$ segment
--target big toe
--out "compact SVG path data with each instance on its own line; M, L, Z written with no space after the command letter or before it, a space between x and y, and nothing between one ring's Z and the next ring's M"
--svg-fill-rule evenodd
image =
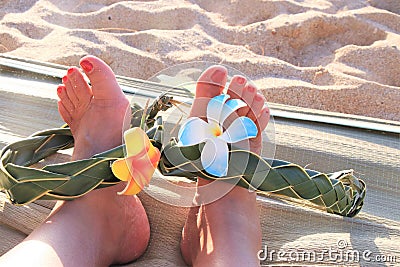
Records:
M80 61L80 65L85 73L89 79L91 83L93 95L95 99L105 99L103 100L112 99L116 99L124 96L122 91L118 84L114 73L112 70L105 62L98 58L93 56L84 56Z
M194 99L190 115L192 117L204 117L206 113L207 105L210 99L216 96L221 94L224 88L227 81L227 70L225 67L218 65L214 65L205 70L199 78L197 82L195 99Z

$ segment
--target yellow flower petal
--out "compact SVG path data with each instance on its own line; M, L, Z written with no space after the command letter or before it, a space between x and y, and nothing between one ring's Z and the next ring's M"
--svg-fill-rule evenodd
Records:
M112 165L112 171L117 178L123 181L128 181L127 187L118 194L131 195L139 193L143 188L149 184L160 159L161 153L156 147L154 147L143 130L139 128L132 128L125 133L125 142L128 156L124 159L116 160Z
M155 148L151 144L151 149L144 155L140 157L130 157L126 159L128 166L129 170L137 184L142 188L147 185L148 185L157 165L160 158L160 152Z
M120 159L115 161L114 161L111 167L112 169L113 174L119 179L123 181L128 181L131 179L131 175L125 159Z
M120 195L135 195L139 193L142 189L135 181L134 179L130 179L128 182L127 186L120 192L117 193Z
M133 156L137 156L139 153L143 153L148 150L151 143L146 134L141 128L136 127L128 130L124 133L124 138L126 146L127 152L127 157Z

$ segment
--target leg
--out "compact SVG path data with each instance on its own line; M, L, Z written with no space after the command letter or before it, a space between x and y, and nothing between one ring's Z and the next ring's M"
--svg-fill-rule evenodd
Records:
M186 262L194 266L258 266L257 253L261 247L261 230L258 210L256 204L256 194L240 187L236 187L222 198L212 203L191 208L182 234L181 251ZM258 154L261 141L260 133L267 125L269 118L269 111L264 105L265 100L255 87L247 83L246 78L239 76L234 76L227 92L232 98L239 98L247 103L248 107L241 108L237 112L239 116L247 116L255 122L259 129L259 135L250 141L250 149ZM199 79L196 91L196 96L190 116L204 117L206 113L206 107L210 98L220 94L226 82L226 69L216 66L205 71ZM199 188L195 201L201 203L201 190ZM206 185L208 181L199 178L198 186Z
M0 265L9 266L108 266L114 263L126 263L139 257L146 249L149 238L149 225L146 213L139 199L135 196L118 196L117 192L122 190L124 184L94 191L74 201L59 202L45 222L35 230L20 244L0 258ZM103 62L96 58L88 56L82 59L80 64L92 83L90 88L77 68L70 68L67 73L57 91L60 98L58 105L60 114L70 127L75 139L74 160L83 159L121 144L122 140L123 123L129 103L120 88L111 69Z

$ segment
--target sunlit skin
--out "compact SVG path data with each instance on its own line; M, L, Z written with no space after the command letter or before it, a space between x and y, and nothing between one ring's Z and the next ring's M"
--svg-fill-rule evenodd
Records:
M135 196L117 195L126 185L122 183L119 185L93 191L76 200L68 202L59 202L44 223L36 229L20 244L0 258L0 266L109 266L116 263L126 263L138 258L146 249L150 235L149 222L140 200ZM196 266L258 266L257 253L261 245L261 232L255 195L246 189L235 187L229 194L215 202L192 209L189 213L182 236L181 248L183 257L187 263ZM121 138L125 119L130 119L125 116L129 103L122 92L111 69L102 61L95 57L87 56L81 60L80 65L90 81L91 87L87 83L78 68L71 68L63 80L63 84L58 87L59 111L62 117L70 126L75 139L75 146L72 160L84 159L122 144ZM243 77L234 77L227 93L234 98L239 98L246 102L249 107L237 111L240 116L247 116L255 122L261 132L268 123L269 111L264 106L265 98L255 90L251 89ZM197 85L196 96L190 115L204 118L208 100L221 93L227 79L226 68L215 66L206 70L201 76ZM260 146L261 136L259 135L250 142L251 151L256 151ZM200 187L195 202L201 203L203 194ZM203 179L198 179L198 187L207 184ZM218 84L214 86L208 83L212 80Z
M146 250L150 235L150 228L146 213L139 199L135 196L123 196L116 194L125 188L126 184L122 183L116 186L95 190L76 200L65 202L58 202L51 215L20 244L0 258L0 266L28 266L32 267L53 266L109 266L116 263L126 263L139 257ZM75 144L72 160L84 159L122 144L123 125L128 125L125 120L129 120L129 116L125 116L129 103L119 86L111 69L102 61L96 57L88 56L81 59L80 64L85 74L89 79L92 86L89 86L81 72L78 68L70 68L63 79L63 84L58 85L57 92L60 99L58 106L61 117L70 127L75 139Z
M244 188L234 187L228 194L216 201L209 204L203 204L198 207L191 208L182 234L181 249L183 257L189 265L198 266L259 266L257 254L261 246L261 228L259 220L259 213L256 203L256 194ZM269 120L269 111L265 105L265 99L253 85L249 84L243 76L234 76L229 85L227 94L234 98L243 100L247 105L237 111L237 116L246 116L256 123L258 130L258 135L250 140L249 145L251 151L259 153L262 139L261 134ZM227 70L220 66L215 66L206 70L201 76L197 84L195 99L191 111L191 117L198 117L206 119L207 105L210 99L220 94L225 87L227 79ZM206 201L207 192L202 190L202 186L209 184L209 181L199 178L197 182L198 188L194 202L200 204Z

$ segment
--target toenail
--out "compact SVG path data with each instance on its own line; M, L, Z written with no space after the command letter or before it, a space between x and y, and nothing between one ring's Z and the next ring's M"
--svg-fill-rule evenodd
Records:
M257 94L255 98L256 101L263 101L264 97L261 95Z
M240 76L236 78L236 82L241 85L243 85L246 81L247 80L243 77Z
M254 93L256 90L256 88L252 86L248 86L247 90L251 93Z
M68 80L67 76L65 76L62 78L62 82L65 84Z
M220 82L224 79L225 73L224 71L217 69L211 76L212 81L216 82L216 83Z
M74 72L74 68L69 68L67 72L68 75L70 75Z
M57 93L60 94L61 94L63 87L62 86L58 86L57 89Z
M82 68L85 72L91 72L93 68L93 67L92 63L87 60L82 60L84 61L80 62L80 64Z

